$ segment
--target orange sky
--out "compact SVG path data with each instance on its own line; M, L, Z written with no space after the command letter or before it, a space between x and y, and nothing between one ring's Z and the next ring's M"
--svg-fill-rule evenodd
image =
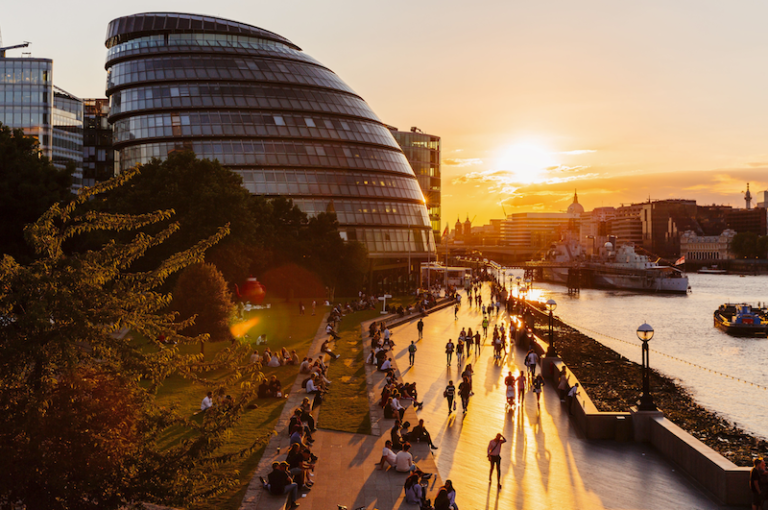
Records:
M35 6L47 16L37 16L22 2L5 6L0 24L5 44L31 40L33 56L53 58L55 83L80 97L102 97L105 83L103 39L108 21L122 15L151 10L170 10L216 15L248 23L283 34L333 70L364 98L384 122L406 130L412 125L443 138L444 224L467 214L478 224L502 216L502 201L507 211L565 210L575 187L586 208L673 197L743 206L742 193L748 180L753 193L768 189L768 73L764 22L768 17L768 3L756 1L731 2L698 0L628 2L604 1L547 1L543 2L395 0L388 2L289 0L279 2L219 0L215 5L199 0L137 0L127 4L79 0L76 8L65 2L42 0ZM522 146L544 155L549 167L533 184L519 184L510 172L521 164L503 156L507 148Z

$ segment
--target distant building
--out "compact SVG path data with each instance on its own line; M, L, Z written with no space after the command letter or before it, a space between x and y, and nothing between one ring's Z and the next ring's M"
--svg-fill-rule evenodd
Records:
M52 59L36 58L12 58L0 57L0 122L13 129L20 128L28 135L37 138L42 154L50 159L56 168L63 169L71 164L74 168L72 189L79 189L82 185L82 123L83 117L82 100L53 85L53 63Z
M115 164L114 151L112 147L112 128L108 121L109 106L107 98L102 99L84 99L83 140L83 185L88 186L107 180L115 175Z
M680 255L685 257L686 261L715 262L735 258L730 251L730 244L736 234L735 230L727 229L717 236L700 236L690 230L683 233L680 238Z
M506 220L501 223L501 238L502 244L515 247L531 247L541 249L548 247L553 242L558 241L563 233L571 228L573 222L578 220L578 215L566 213L516 213L508 216Z
M642 245L643 238L642 223L639 217L627 216L617 216L610 221L610 231L611 235L616 236L617 242L619 244L633 243L638 246Z
M695 223L697 209L695 200L672 199L668 200L660 200L642 204L641 218L643 240L642 247L655 255L669 258L679 256L679 239L683 232L692 228L691 222ZM698 227L693 230L699 231Z
M516 213L508 215L506 219L501 222L501 244L516 247L543 249L547 248L550 244L559 240L566 231L579 235L579 222L584 209L578 202L578 197L574 193L574 199L566 213Z
M501 225L504 220L498 219L491 219L489 224L475 227L472 227L472 234L473 238L477 239L478 243L485 246L495 246L500 244L501 236Z
M734 208L729 205L698 205L696 219L705 236L718 236L722 232L728 228L727 224L726 217Z
M454 237L454 241L459 240L463 240L463 225L458 217L455 226Z
M426 134L414 126L407 132L398 130L390 126L391 133L402 149L416 176L424 196L436 242L440 242L441 212L441 140L438 136Z
M729 228L739 233L753 233L761 236L766 235L768 222L768 215L765 208L758 207L751 209L734 209L726 214L726 223Z
M614 207L600 207L580 215L579 230L580 241L589 253L596 253L597 248L604 245L607 240L607 236L612 235L612 221L616 215L616 211Z
M758 200L756 207L761 208L768 208L768 191L761 191L763 192L758 192L756 196L755 195L756 200Z

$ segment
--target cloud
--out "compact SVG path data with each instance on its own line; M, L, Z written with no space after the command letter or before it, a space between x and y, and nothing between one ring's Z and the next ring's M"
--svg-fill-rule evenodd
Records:
M768 167L768 162L750 162L746 164L749 166L747 167L755 168Z
M564 151L558 153L558 154L567 155L580 155L593 153L597 152L596 150L582 149L578 150Z
M589 165L580 165L574 166L560 165L549 167L546 170L550 172L561 172L566 173L577 172L591 168Z
M451 158L443 160L443 164L450 166L464 167L467 166L481 165L484 162L479 158Z

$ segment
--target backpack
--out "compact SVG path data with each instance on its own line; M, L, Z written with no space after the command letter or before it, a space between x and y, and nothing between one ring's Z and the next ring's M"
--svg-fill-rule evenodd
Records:
M415 353L417 348L416 347L414 344L411 344L408 348L409 353Z

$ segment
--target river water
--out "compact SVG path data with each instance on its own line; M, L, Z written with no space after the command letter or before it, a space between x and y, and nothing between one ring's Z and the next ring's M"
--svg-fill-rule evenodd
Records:
M650 366L675 379L692 392L698 403L722 415L747 431L768 439L768 377L768 340L764 338L738 338L729 336L713 326L713 312L720 304L745 302L754 304L768 301L768 276L710 275L688 274L689 284L692 290L688 295L654 295L620 291L584 289L577 296L569 296L563 285L534 282L534 292L545 300L551 297L557 302L555 316L637 363L641 362L641 344L636 335L637 327L646 322L654 328L655 334L650 343ZM521 271L507 270L507 275L517 276Z

